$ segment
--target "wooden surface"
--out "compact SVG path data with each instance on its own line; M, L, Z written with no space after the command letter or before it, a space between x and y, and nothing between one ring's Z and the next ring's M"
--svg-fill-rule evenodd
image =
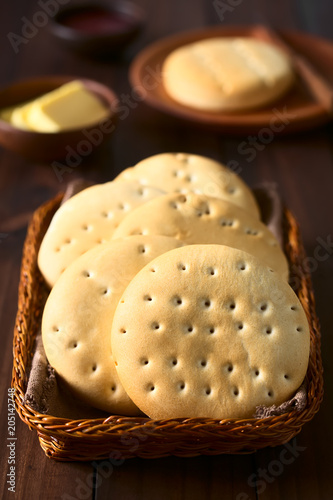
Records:
M239 145L249 137L232 138L189 126L138 103L128 108L128 116L120 121L112 140L63 177L63 182L59 182L50 164L31 163L0 148L0 235L1 393L1 498L34 499L154 499L319 500L331 500L333 496L332 356L333 352L332 319L333 248L326 243L333 240L333 190L332 125L302 134L281 138L276 134L271 142L258 150L251 162ZM12 333L15 317L20 260L27 222L33 210L64 187L68 181L81 176L97 182L108 180L121 170L147 156L164 151L186 151L210 156L225 162L237 162L242 177L252 186L264 181L277 183L283 198L300 223L307 252L311 258L311 268L322 331L322 349L325 372L325 396L320 412L290 444L244 456L224 456L183 459L172 457L156 460L133 459L114 463L58 463L46 458L39 445L36 433L30 431L16 415L15 436L15 493L8 491L8 479L10 451L8 447L7 393L10 386L12 359ZM0 19L1 42L0 46L1 64L0 83L4 85L24 77L46 74L71 74L96 79L111 86L121 98L130 92L127 74L130 61L141 48L163 36L182 30L220 24L253 24L268 21L273 27L301 30L333 40L332 8L330 0L281 0L274 2L267 0L227 0L219 3L229 6L221 22L212 1L203 0L143 0L139 2L147 11L147 21L144 32L123 57L103 62L91 61L66 52L43 28L15 53L6 35L10 32L21 34L25 16L29 21L40 8L35 1L3 2ZM326 242L318 261L316 248Z

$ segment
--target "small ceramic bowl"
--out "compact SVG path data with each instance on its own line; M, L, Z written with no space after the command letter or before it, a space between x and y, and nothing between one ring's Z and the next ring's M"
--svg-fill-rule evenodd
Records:
M109 116L104 122L80 129L67 130L63 132L51 133L44 133L24 130L15 127L8 122L0 118L0 144L7 149L16 152L29 159L42 162L65 158L71 153L83 157L88 154L111 136L114 129L117 115L117 97L112 90L102 84L92 80L67 76L46 76L34 79L24 80L0 90L0 110L24 103L59 87L72 80L81 80L88 89L101 99L109 110Z
M52 34L65 43L67 48L93 56L105 56L119 53L136 37L142 28L145 16L143 10L136 4L126 0L114 0L104 1L100 0L96 4L87 0L86 3L73 7L62 8L49 24L49 28Z

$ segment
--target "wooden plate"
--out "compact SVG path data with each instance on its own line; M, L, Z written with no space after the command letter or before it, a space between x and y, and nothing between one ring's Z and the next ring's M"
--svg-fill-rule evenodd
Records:
M270 134L277 132L286 134L292 132L304 130L327 123L332 117L320 103L316 102L309 92L303 80L299 77L291 90L280 99L263 108L252 111L239 113L221 112L215 113L198 110L182 105L173 100L165 91L162 82L162 64L169 53L182 45L194 42L202 39L220 36L230 37L239 36L249 36L256 37L257 27L222 27L218 26L199 30L180 33L160 40L149 46L139 53L132 63L130 69L130 80L133 87L137 89L144 98L145 102L161 111L192 122L217 129L226 133L239 134L260 132L265 133L262 129L268 128L273 132L266 131L268 141ZM285 31L278 33L290 47L306 58L327 81L333 83L333 43L307 34L291 31Z

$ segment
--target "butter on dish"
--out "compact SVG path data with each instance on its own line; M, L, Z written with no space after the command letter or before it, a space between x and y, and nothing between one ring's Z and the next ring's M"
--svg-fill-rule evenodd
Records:
M2 110L1 117L17 128L25 130L46 133L56 133L78 128L86 127L107 119L111 111L104 105L102 101L89 90L85 86L80 80L75 80L65 84L58 88L29 102L10 109Z

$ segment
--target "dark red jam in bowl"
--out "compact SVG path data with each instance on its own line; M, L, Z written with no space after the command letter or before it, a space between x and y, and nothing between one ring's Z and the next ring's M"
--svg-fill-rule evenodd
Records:
M75 9L63 14L60 21L63 25L87 34L98 34L114 32L123 32L132 28L133 24L131 20L123 13L115 11L110 11L101 7L96 7L92 6L79 9Z

